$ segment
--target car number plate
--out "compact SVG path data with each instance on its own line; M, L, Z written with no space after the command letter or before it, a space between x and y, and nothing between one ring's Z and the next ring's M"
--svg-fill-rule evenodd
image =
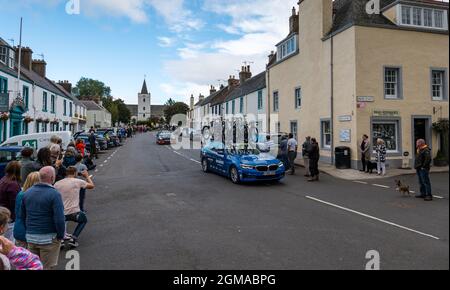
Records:
M264 172L264 176L272 176L276 175L276 173L271 171L267 172Z

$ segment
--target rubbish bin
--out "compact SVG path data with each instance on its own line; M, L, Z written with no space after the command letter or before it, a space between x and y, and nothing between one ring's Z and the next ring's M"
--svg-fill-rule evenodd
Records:
M337 169L350 169L351 167L351 149L348 147L341 146L343 147L336 147L335 150L335 164Z

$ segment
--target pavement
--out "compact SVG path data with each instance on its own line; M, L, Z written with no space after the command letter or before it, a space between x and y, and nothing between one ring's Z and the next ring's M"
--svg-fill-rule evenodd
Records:
M341 269L364 270L367 263L366 254L373 249L380 254L381 269L449 269L449 190L447 173L433 173L431 177L436 200L428 202L411 197L402 197L395 189L394 178L367 180L345 180L324 174L318 183L307 183L300 168L296 176L288 176L279 184L267 183L236 185L224 177L201 172L199 150L175 150L170 146L157 146L154 133L145 133L128 140L125 145L104 153L98 162L99 166L93 174L96 189L87 193L86 205L89 222L80 238L79 256L82 270L226 270ZM415 192L419 189L414 175L401 177ZM64 269L67 263L66 252L61 252L59 268Z
M352 169L337 169L334 165L328 164L330 163L319 162L319 168L320 172L330 175L336 178L347 180L359 180L382 179L402 176L407 175L416 175L416 171L413 169L387 168L386 175L384 176L378 176L376 170L371 174L365 173L358 170ZM444 167L431 167L431 173L449 173L449 166ZM299 158L294 161L297 166L304 167L304 160Z

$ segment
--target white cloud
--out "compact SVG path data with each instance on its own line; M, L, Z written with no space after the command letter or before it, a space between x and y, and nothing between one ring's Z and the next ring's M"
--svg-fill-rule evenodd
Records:
M169 47L173 46L176 41L176 39L168 37L164 37L160 36L162 37L158 37L158 41L159 41L158 45L162 47Z
M199 85L195 83L187 82L174 82L170 83L166 83L160 84L160 89L166 96L159 101L163 101L165 99L172 98L178 101L184 102L188 105L190 102L190 95L194 95L195 100L197 103L199 94L207 95L207 93L209 90L209 86L205 85Z

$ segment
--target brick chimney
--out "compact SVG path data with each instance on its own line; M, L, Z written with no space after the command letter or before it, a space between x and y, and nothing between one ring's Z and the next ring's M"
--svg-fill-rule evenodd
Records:
M204 97L201 93L199 96L199 102L204 100Z
M39 75L44 78L46 77L46 65L47 63L43 60L32 60L32 70Z
M30 71L32 70L32 58L33 52L31 48L27 47L22 47L21 50L21 63L24 68ZM19 47L15 47L15 58L18 63L19 60Z
M230 75L229 79L228 80L228 89L231 90L236 87L239 86L239 80L236 79L235 76Z
M69 81L65 80L63 81L59 81L58 84L63 87L65 91L67 91L70 95L72 92L72 85Z
M210 90L210 95L211 95L217 92L217 91L214 86L211 85Z
M297 12L295 7L293 7L292 10L292 14L289 20L290 32L291 33L298 33L299 31L299 15Z
M252 77L252 74L250 70L250 66L249 65L247 66L242 66L241 71L239 74L239 78L240 84L242 84L246 81Z

